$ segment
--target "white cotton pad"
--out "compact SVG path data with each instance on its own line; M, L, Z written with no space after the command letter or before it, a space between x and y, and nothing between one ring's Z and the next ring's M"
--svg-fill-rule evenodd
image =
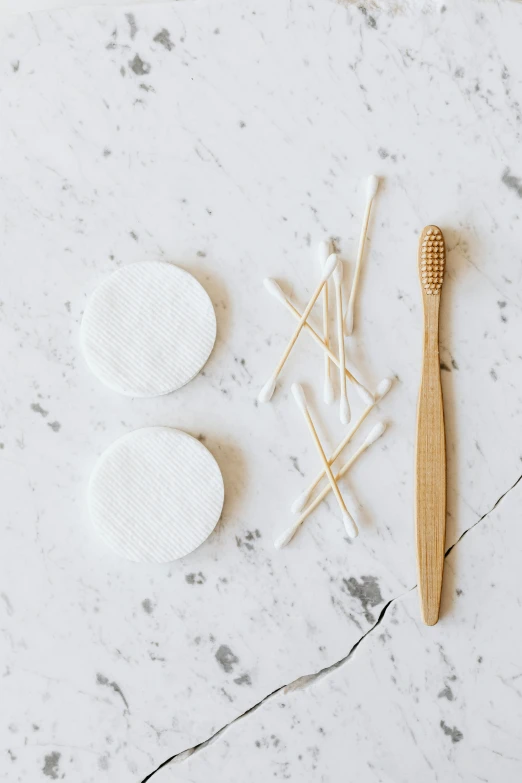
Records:
M216 338L216 318L209 296L200 284L187 272L171 264L162 262L145 262L130 265L115 272L96 289L88 302L81 324L81 344L86 361L91 370L99 379L113 390L132 397L149 397L166 394L186 384L200 371L211 353Z
M89 506L95 529L108 546L120 556L136 562L168 562L180 558L194 550L210 535L220 518L224 499L224 487L221 472L213 456L201 442L184 432L169 427L152 427L135 431L119 439L103 453L94 469L89 486Z

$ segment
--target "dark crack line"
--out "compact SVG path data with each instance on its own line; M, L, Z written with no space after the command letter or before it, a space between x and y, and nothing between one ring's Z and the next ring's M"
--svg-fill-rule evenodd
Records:
M217 731L210 737L197 745L173 755L161 764L140 783L146 783L160 770L172 762L179 763L205 748L216 740L226 731L237 722L254 713L268 701L282 692L289 693L302 689L333 672L350 660L359 646L381 623L391 604L398 600L415 588L411 588L398 596L392 598L385 604L373 626L356 641L347 654L339 660L311 675L304 675L289 683L277 688Z
M382 622L390 606L417 588L417 583L415 585L397 596L392 598L385 604L373 626L356 641L347 654L337 661L313 674L300 677L288 684L280 686L218 730L207 739L170 757L162 763L140 783L146 783L159 771L172 762L179 763L205 748L214 742L233 725L258 710L268 701L282 692L289 693L299 690L331 674L350 660L360 645ZM490 510L485 513L472 525L463 532L460 536L445 552L445 559L454 548L465 536L494 511L502 501L522 480L522 475L499 497Z
M472 525L463 532L460 536L448 549L445 554L445 559L457 544L472 530L495 510L501 502L522 480L522 475L520 475L513 485L508 489L499 497L490 510L485 513Z

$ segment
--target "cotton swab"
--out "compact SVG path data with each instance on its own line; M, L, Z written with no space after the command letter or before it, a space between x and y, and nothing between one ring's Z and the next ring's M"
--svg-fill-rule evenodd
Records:
M292 314L298 321L302 318L301 314L288 299L276 281L271 278L264 279L264 285L267 291L281 302ZM307 321L303 327L315 341L328 355L331 361L339 368L339 360L318 334ZM353 384L361 399L367 404L373 403L373 396L363 384L345 367L345 373L347 377Z
M322 501L327 495L332 487L328 483L321 492L307 508L302 513L297 520L275 539L274 545L278 550L289 543L301 525L309 515ZM383 422L379 422L373 428L364 442L348 461L342 467L334 477L337 482L350 468L362 453L384 433L386 426Z
M334 400L334 390L330 373L331 369L330 364L331 360L326 352L324 355L324 402L327 404L332 404ZM328 348L330 344L329 337L329 307L328 282L324 287L322 296L323 300L323 328L324 342ZM327 240L319 242L318 251L318 258L322 269L331 253L331 242Z
M354 521L347 509L321 444L311 417L308 408L305 394L303 388L298 384L292 384L292 392L295 399L304 416L320 457L323 463L325 472L329 480L331 488L341 509L343 521L346 531L349 536L354 538L358 535L358 531Z
M334 253L328 259L322 271L321 278L319 283L308 303L288 344L272 375L261 390L258 396L258 400L263 403L269 401L273 395L278 377L301 331L307 320L307 318L327 281L333 272L337 263L337 258Z
M375 175L371 175L367 180L366 197L366 205L359 242L358 253L346 316L346 334L350 336L353 332L354 322L354 311L355 301L360 274L363 255L372 203L378 188L379 180Z
M328 460L330 465L332 465L351 440L353 436L367 417L375 405L383 399L390 389L392 384L392 379L386 378L379 383L375 392L375 401L369 404L346 436L339 444ZM303 510L312 494L324 475L324 471L320 471L309 487L294 501L291 508L292 512L297 513Z
M333 273L333 279L335 288L337 323L337 331L339 362L340 380L340 420L343 425L349 423L351 417L350 408L347 395L346 386L345 359L344 329L343 320L342 291L343 265L340 259Z

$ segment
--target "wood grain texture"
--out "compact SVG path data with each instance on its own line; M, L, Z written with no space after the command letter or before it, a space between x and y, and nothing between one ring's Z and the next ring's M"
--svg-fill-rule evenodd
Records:
M439 307L445 261L445 249L442 234L437 227L429 226L422 232L419 249L419 269L421 281L424 316L423 363L417 417L416 471L416 542L419 592L422 618L425 624L434 625L438 622L443 572L446 518L446 460L443 403L440 376L439 341Z

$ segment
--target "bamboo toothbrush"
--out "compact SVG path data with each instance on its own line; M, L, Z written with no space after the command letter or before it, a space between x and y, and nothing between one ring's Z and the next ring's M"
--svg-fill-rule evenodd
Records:
M422 374L417 414L416 475L416 540L418 577L422 620L427 625L436 625L439 615L444 557L446 514L446 462L443 406L440 376L439 341L439 310L445 263L445 245L442 233L437 226L427 226L421 233L418 257L421 281L424 318L424 337Z

